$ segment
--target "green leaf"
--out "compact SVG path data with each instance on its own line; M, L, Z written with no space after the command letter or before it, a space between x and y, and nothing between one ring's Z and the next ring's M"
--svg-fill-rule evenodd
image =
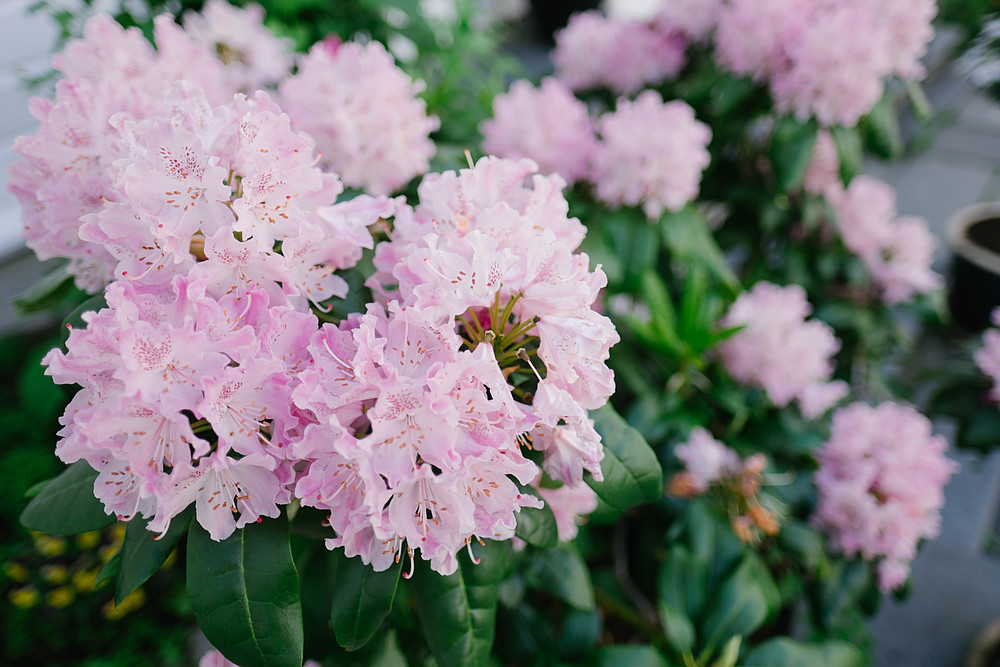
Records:
M474 564L463 555L459 556L459 568L453 575L443 576L434 571L421 558L412 582L417 610L426 639L438 665L475 667L489 665L494 636L499 587L507 572L510 543L487 540L485 548L475 547L480 559L479 564Z
M407 667L407 661L400 647L395 631L390 630L385 633L376 650L371 656L368 667Z
M594 421L595 428L602 437L604 448L604 457L601 462L603 481L598 482L588 472L585 476L586 482L607 505L620 510L659 499L663 491L663 475L661 466L655 453L638 431L629 424L608 404L598 409L590 411L590 416Z
M638 286L642 275L655 267L659 254L660 245L657 241L657 229L644 215L630 209L622 209L605 220L603 230L610 241L610 245L616 256L620 258L622 275L620 287L631 292Z
M835 146L839 162L839 169L841 180L846 188L856 175L860 173L864 159L862 141L857 129L840 126L835 126L829 130Z
M888 90L886 95L878 102L872 110L860 123L866 146L879 157L888 160L898 158L903 153L903 141L895 104L895 94Z
M515 536L536 547L545 548L555 546L558 541L558 531L555 517L550 506L546 503L540 508L523 508L518 512ZM538 497L537 492L529 486L522 486L520 491Z
M382 626L383 621L392 609L401 570L401 564L394 564L385 571L375 572L370 565L363 563L360 557L347 558L341 549L336 549L328 555L336 562L332 596L331 618L337 642L349 651L357 650L366 644Z
M777 543L780 548L789 553L809 571L814 573L826 560L826 549L824 541L820 534L808 524L794 520L783 525L777 537Z
M30 502L21 515L20 521L26 528L52 535L70 535L102 529L114 522L116 517L106 513L103 505L94 494L94 484L98 474L86 461L78 461L70 466L45 486Z
M58 304L69 294L73 291L73 276L66 271L68 264L59 267L44 276L24 292L13 299L13 303L19 312L23 314L41 311L52 307Z
M780 192L787 193L796 190L801 184L812 158L818 131L818 127L815 118L803 123L799 121L792 115L785 115L776 124L768 154L771 161L777 186Z
M303 651L302 619L298 577L290 550L287 519L283 515L277 519L265 519L260 523L251 523L221 542L215 542L200 524L193 522L188 537L187 560L187 590L196 619L208 640L227 658L243 667L272 666L301 667Z
M780 608L780 594L770 574L755 554L748 554L730 576L723 582L706 611L705 618L701 628L704 634L706 652L711 653L735 634L747 638L768 620Z
M93 587L95 591L104 581L114 578L120 570L121 558L120 550L104 563L98 572L94 582ZM120 602L116 600L116 605Z
M678 653L683 654L694 650L696 639L696 621L700 615L705 602L705 596L708 589L708 573L704 562L700 561L686 548L679 544L673 544L659 572L658 584L659 598L659 610L667 640Z
M120 553L121 560L115 584L115 600L118 605L130 594L149 579L162 565L185 532L195 512L195 507L191 505L172 519L167 531L161 538L146 528L147 522L137 518L127 522L125 534Z
M741 667L798 667L806 665L810 667L861 667L867 663L864 654L854 646L846 641L832 640L814 644L797 642L787 637L780 637L769 640L752 649L741 663Z
M24 496L27 500L33 498L40 494L43 489L55 479L53 478L43 480L32 485L24 492Z
M562 543L550 549L538 550L530 554L528 563L525 567L525 576L530 586L547 591L577 609L590 610L595 608L595 597L589 569L577 550L572 544Z
M604 647L597 653L597 665L601 667L619 667L625 665L632 667L669 667L669 663L654 647L647 645L621 645Z
M659 222L664 243L676 260L688 264L699 264L705 268L735 294L739 289L739 280L727 262L704 217L690 206L679 211L665 213Z

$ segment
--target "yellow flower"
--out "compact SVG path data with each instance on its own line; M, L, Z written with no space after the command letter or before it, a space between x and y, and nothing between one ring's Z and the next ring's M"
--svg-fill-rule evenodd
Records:
M37 533L35 536L35 546L39 553L46 557L55 557L64 554L67 546L65 538L53 536Z
M73 577L73 583L77 590L82 593L90 592L94 590L98 572L97 568L92 570L82 570L74 572Z
M67 581L69 577L69 572L68 568L62 565L54 564L49 564L41 567L40 573L44 580L53 584L61 584Z
M100 543L101 537L100 531L91 531L77 535L75 541L78 547L82 550L90 550L96 547Z
M28 570L22 564L12 561L6 561L3 566L3 570L7 577L16 582L21 582L25 581L28 575Z
M71 604L75 599L75 593L73 589L67 586L63 586L49 591L46 595L46 602L49 606L57 608L63 608Z
M38 591L33 586L28 586L10 591L8 598L14 606L23 609L28 609L37 605L40 599Z

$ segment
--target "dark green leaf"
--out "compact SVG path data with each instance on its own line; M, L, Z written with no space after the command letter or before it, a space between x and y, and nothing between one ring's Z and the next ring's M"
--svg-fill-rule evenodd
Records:
M265 519L259 524L251 523L221 542L215 542L200 524L192 523L188 536L187 563L187 590L196 619L208 640L228 659L244 667L271 666L301 667L303 650L302 620L298 577L290 550L287 519L283 515L277 519Z
M419 617L427 640L437 664L452 667L470 666L475 667L488 665L493 644L499 587L507 572L510 543L487 540L485 547L474 547L481 561L475 565L463 554L459 556L459 569L453 574L445 577L434 571L421 559L412 583Z
M734 293L739 290L739 281L727 262L704 217L691 207L675 212L668 212L659 220L664 243L671 253L674 259L687 264L697 264L704 267Z
M532 553L526 567L525 576L532 587L546 591L574 607L583 610L590 610L595 608L595 598L589 570L579 553L572 544L562 543L550 549L538 550Z
M783 525L777 539L778 546L788 552L809 571L814 572L826 561L826 550L824 540L817 531L807 524L799 521L791 521Z
M695 624L701 613L708 588L708 573L704 562L700 561L687 549L676 543L671 547L666 560L661 567L658 582L660 614L667 640L678 653L683 654L694 650L696 638Z
M604 457L601 464L604 481L597 482L588 472L584 479L605 503L616 509L623 510L633 506L654 501L661 497L663 489L663 476L662 469L655 453L638 431L629 425L614 409L608 404L590 412L596 430L601 434L604 447Z
M540 508L522 508L517 515L516 536L531 545L542 548L555 546L558 541L558 532L555 517L550 506L546 503ZM537 492L529 486L523 486L520 491L538 497Z
M29 529L53 535L71 535L101 529L115 521L116 517L106 513L103 504L94 496L94 484L98 474L86 461L78 461L70 466L58 476L49 482L31 501L22 513L20 519L22 524Z
M158 537L146 528L146 521L136 517L127 523L125 534L120 553L121 561L115 585L115 599L118 604L145 582L160 568L185 532L195 512L194 505L187 508L171 520L169 528L162 537Z
M27 500L33 498L40 494L41 492L54 478L43 480L32 485L25 491L24 496Z
M830 129L830 134L836 148L839 165L840 176L845 188L861 170L864 156L861 138L856 128L837 126Z
M335 549L328 557L335 560L336 566L334 579L331 614L334 632L338 643L348 650L355 650L365 645L376 633L391 610L401 570L401 564L394 564L385 571L375 572L370 565L363 563L360 557L347 558L341 549Z
M899 157L903 150L903 140L899 125L899 120L895 104L895 95L890 90L875 106L860 124L867 148L880 157L887 160Z
M47 309L58 304L69 294L73 291L73 277L67 271L66 264L45 275L27 290L13 299L14 306L22 313L31 313Z
M94 587L95 591L104 581L114 578L120 570L121 558L120 550L104 563L98 572L94 582ZM117 599L116 604L121 603Z
M367 667L407 667L407 662L405 657L400 648L398 640L394 631L390 630L384 634L384 639L381 640Z
M786 637L779 637L770 640L752 649L741 663L741 667L860 667L867 664L865 657L856 647L845 641L831 640L815 644L798 642Z
M620 667L626 665L630 667L669 667L669 663L654 647L646 645L622 645L620 646L610 646L600 649L597 658L597 666L602 667Z
M770 574L755 554L748 554L717 591L707 609L701 629L704 634L706 651L711 652L719 648L732 636L739 635L746 638L765 623L780 608L780 594Z
M779 119L776 125L768 152L773 168L776 183L780 192L787 193L796 190L801 184L812 158L818 130L817 122L813 119L803 123L790 114Z

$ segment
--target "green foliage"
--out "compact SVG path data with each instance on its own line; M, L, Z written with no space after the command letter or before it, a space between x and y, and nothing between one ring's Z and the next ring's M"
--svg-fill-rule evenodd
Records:
M160 536L149 531L143 521L138 518L128 522L121 550L115 557L118 561L115 578L115 604L120 604L159 570L187 531L195 513L194 507L190 506L173 518L167 531Z
M412 582L419 616L425 637L438 664L475 667L489 665L493 642L500 584L507 574L510 543L488 541L479 551L478 564L460 557L458 571L446 577L439 575L421 561Z
M302 663L303 649L302 619L298 577L289 546L287 519L283 516L247 526L220 542L215 542L200 524L193 524L188 534L187 557L187 591L198 624L211 643L230 660L246 667L265 666L299 667Z
M601 463L603 481L597 481L589 474L584 478L601 500L612 508L623 510L638 504L654 501L660 497L663 482L662 471L654 453L639 433L608 405L591 412L595 429L601 434L604 445L604 457Z
M395 564L383 572L376 572L357 557L347 558L340 549L326 556L334 562L331 617L334 632L339 644L348 650L357 650L369 642L381 628L384 620L391 610L401 572L401 564Z
M21 516L21 522L27 528L52 535L72 535L100 529L114 522L115 517L106 513L103 505L94 495L94 484L98 474L85 460L73 464L46 485L37 496L33 497Z

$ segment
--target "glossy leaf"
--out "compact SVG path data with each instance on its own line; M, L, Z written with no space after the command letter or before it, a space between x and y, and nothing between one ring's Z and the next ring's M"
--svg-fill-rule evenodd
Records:
M445 577L430 569L426 561L420 560L412 584L416 600L416 606L425 637L438 664L450 667L475 667L489 665L495 630L495 622L500 584L506 575L509 555L510 543L487 540L484 546L473 546L480 564L472 563L464 552L458 555L459 566L455 574Z
M868 663L863 653L851 644L845 641L831 640L816 644L798 642L786 637L779 637L768 641L752 649L741 663L741 667L797 667L805 665L812 667L860 667Z
M738 635L747 638L765 623L780 607L779 592L770 574L755 555L749 554L721 585L708 608L701 626L704 636L704 648L710 652L721 647L731 636Z
M186 531L196 510L192 504L171 520L168 531L160 537L146 528L146 521L136 518L127 523L124 538L120 552L120 563L115 584L115 599L117 605L157 572Z
M783 193L787 193L798 188L801 184L812 158L818 130L816 122L813 118L804 123L799 121L792 115L785 115L776 124L768 154L772 164L777 188Z
M363 563L360 557L347 558L341 549L336 549L328 555L336 564L332 594L331 618L335 635L339 644L348 650L356 650L366 644L377 632L392 608L401 571L401 564L395 564L385 571L375 572L370 565Z
M196 619L208 640L228 659L244 667L301 667L303 651L302 619L298 577L289 546L288 523L283 514L279 519L265 519L259 524L250 524L223 541L215 542L200 524L193 523L189 532L187 554L187 590Z
M523 508L518 512L515 535L529 544L541 548L548 548L556 545L558 541L558 531L555 517L548 503L540 508ZM529 486L523 486L520 491L539 497L537 492Z
M668 641L677 652L683 654L694 650L696 639L696 623L704 606L706 592L708 588L708 574L704 563L700 561L687 549L675 543L671 548L660 570L658 583L659 599L659 610L665 634Z
M861 137L855 128L837 126L829 129L835 146L839 163L840 177L845 187L860 173L864 157Z
M679 211L666 213L659 222L664 243L670 250L674 258L684 263L701 265L734 293L739 290L739 280L727 262L704 217L693 208L688 207Z
M561 543L557 547L537 551L531 554L526 569L526 577L530 585L537 589L544 590L574 607L583 610L595 609L595 597L589 569L573 544Z
M585 477L586 482L607 505L619 510L623 510L633 506L654 501L660 498L663 490L663 473L656 454L638 431L630 425L608 404L590 412L596 430L601 434L604 447L604 457L600 465L605 480L598 482L588 473Z
M94 496L94 484L98 474L86 461L78 461L70 466L46 485L30 502L20 516L21 523L29 529L52 535L71 535L101 529L114 522L116 517L105 512L103 504Z
M878 156L884 159L893 159L901 155L903 150L903 140L899 124L899 120L895 104L895 95L891 92L887 92L866 117L861 120L860 127L863 131L866 147Z

